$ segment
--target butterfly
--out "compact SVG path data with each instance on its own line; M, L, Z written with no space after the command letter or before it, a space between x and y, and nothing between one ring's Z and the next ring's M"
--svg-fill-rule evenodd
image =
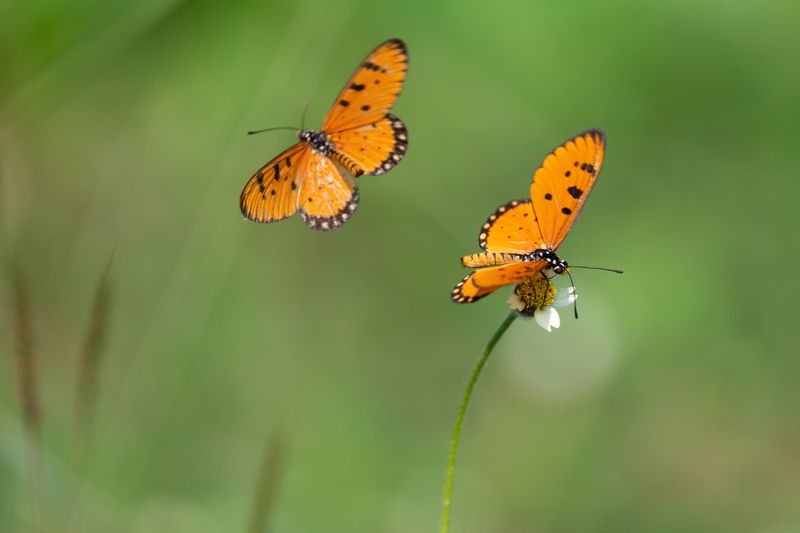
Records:
M530 198L512 201L498 208L481 227L478 245L485 251L465 256L461 259L463 266L477 268L454 287L450 297L454 303L472 303L503 286L517 283L547 269L554 274L561 274L567 271L568 263L555 254L576 220L596 181L603 163L605 148L605 135L600 129L590 129L571 139L550 153L535 173L530 186Z
M408 133L402 121L389 112L402 89L406 77L408 56L405 44L400 39L392 39L376 47L358 67L337 97L318 131L302 129L298 133L299 141L263 166L251 177L241 193L240 208L246 218L263 223L279 221L299 212L306 225L313 229L326 231L338 228L352 216L359 204L358 188L349 176L379 175L391 170L407 153Z

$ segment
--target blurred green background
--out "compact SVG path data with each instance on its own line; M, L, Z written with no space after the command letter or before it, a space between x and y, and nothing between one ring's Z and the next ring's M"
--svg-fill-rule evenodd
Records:
M448 292L465 274L457 258L476 249L479 226L498 205L527 194L530 177L548 151L588 127L603 127L609 140L600 184L560 252L573 263L625 268L625 276L577 271L582 319L562 311L562 329L548 335L532 322L517 321L501 341L480 382L466 422L456 482L453 532L800 532L800 359L797 354L798 182L800 3L789 1L572 2L507 0L493 3L325 1L270 2L37 0L0 2L0 236L4 263L23 272L43 415L43 458L38 481L30 479L32 448L20 419L15 338L14 285L6 274L0 286L0 531L246 532L265 450L279 438L285 444L269 523L275 532L435 532L448 442L462 386L480 350L507 313L507 289L472 306L455 306ZM409 127L408 157L388 175L360 178L362 206L346 227L331 233L311 232L297 218L268 226L243 221L238 195L253 171L296 139L289 131L246 137L245 130L298 123L304 101L310 103L306 124L317 125L348 75L373 46L393 36L407 41L410 77L394 111ZM76 376L98 283L114 248L93 435L75 435Z

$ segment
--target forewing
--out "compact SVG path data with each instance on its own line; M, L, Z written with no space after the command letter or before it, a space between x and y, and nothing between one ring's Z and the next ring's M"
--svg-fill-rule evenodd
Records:
M528 253L539 247L543 242L530 200L524 199L512 201L498 208L484 223L479 234L479 245L482 249L493 252L524 254Z
M299 172L304 164L310 152L304 143L298 143L283 152L262 167L253 175L245 186L240 197L240 207L243 214L248 219L262 223L274 222L290 216L295 213L298 207L298 191L302 177Z
M577 218L596 181L604 159L605 137L603 132L593 128L573 138L549 154L534 175L531 187L531 195L533 210L538 220L539 229L546 245L555 250L562 242Z
M522 262L486 268L474 271L455 286L451 293L451 300L456 303L472 303L506 285L517 283L541 271L547 265L543 260L533 262Z
M405 45L400 39L392 39L380 45L368 55L355 71L335 100L322 125L321 130L328 134L377 122L384 117L393 105L402 89L406 77L408 57Z

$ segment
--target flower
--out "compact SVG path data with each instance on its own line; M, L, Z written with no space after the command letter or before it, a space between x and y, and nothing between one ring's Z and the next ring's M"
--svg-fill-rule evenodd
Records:
M555 308L571 305L578 298L573 285L559 292L548 278L539 273L519 283L507 301L511 308L521 316L528 318L534 318L539 325L548 332L560 326L560 317Z

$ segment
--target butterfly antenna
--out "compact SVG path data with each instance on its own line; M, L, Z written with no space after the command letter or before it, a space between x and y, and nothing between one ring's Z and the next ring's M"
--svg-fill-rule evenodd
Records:
M304 121L307 109L308 109L309 103L307 100L304 104L302 113L301 118L301 130L305 129L304 126Z
M623 270L619 269L600 267L577 265L570 265L568 269L565 271L568 275L572 286L575 287L575 286L570 270L574 268L597 270L611 272L619 274L623 274ZM574 313L575 319L578 319L577 302L577 296L574 302Z
M573 294L575 294L575 299L573 300L574 312L574 316L576 320L578 319L577 302L577 293L575 287L574 280L568 268L565 272L569 275L570 283L573 288Z
M297 131L297 128L291 127L272 127L274 128L269 128L265 129L250 131L247 132L248 135L251 135L264 132L279 130L287 130Z
M596 270L611 272L619 274L624 274L623 270L611 268L599 267L589 266L573 265L569 265L569 268L576 268Z

